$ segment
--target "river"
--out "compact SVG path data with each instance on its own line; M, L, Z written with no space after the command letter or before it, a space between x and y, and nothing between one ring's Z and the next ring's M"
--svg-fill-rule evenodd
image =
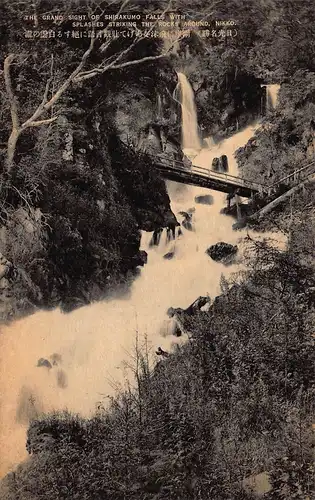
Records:
M0 339L1 418L0 447L2 453L0 468L1 476L26 457L25 438L28 421L35 412L67 409L85 416L90 415L98 401L106 401L106 396L114 394L118 384L123 383L126 375L125 366L130 361L137 335L141 344L145 336L154 353L158 345L169 352L177 344L185 342L185 336L177 337L173 335L173 323L166 313L169 306L187 308L199 295L208 295L213 298L220 293L220 281L222 273L227 276L238 269L239 263L228 267L211 260L205 252L209 245L222 241L229 243L238 244L247 231L232 231L233 218L219 213L226 203L224 194L190 186L181 186L168 181L167 186L170 195L172 209L175 214L194 208L192 220L193 232L182 228L183 234L170 242L166 242L166 233L162 234L160 245L156 248L149 245L153 234L143 233L141 247L148 252L148 262L131 287L130 294L85 306L65 315L59 310L38 312L2 328ZM237 167L233 154L236 149L245 144L254 133L256 123L219 144L202 148L193 160L194 164L209 168L213 158L224 154L228 156L229 172L233 175L237 175ZM195 196L210 193L213 197L213 205L203 205L195 203ZM52 368L36 366L40 357L51 361ZM174 257L167 261L163 256L169 251L174 251Z

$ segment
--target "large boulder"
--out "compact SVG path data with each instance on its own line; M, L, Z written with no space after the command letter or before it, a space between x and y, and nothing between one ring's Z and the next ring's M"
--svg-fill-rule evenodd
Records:
M153 233L151 240L149 244L149 247L158 246L160 242L161 237L163 230L162 228L157 228Z
M228 159L226 155L223 155L218 158L217 157L213 158L212 163L212 167L210 168L214 171L219 172L228 172Z
M158 230L161 228L170 228L175 230L175 227L180 225L177 220L175 216L171 210L160 205L161 206L157 206L155 211L141 208L137 210L137 217L139 224L140 228L145 231L150 232Z
M195 314L203 308L206 304L210 303L210 297L208 296L199 296L190 306L183 311L186 315L191 316L195 315Z
M135 267L140 266L144 266L147 262L147 252L143 250L139 250L139 252L133 257L132 262L133 263Z
M210 205L214 204L213 203L213 197L209 194L207 195L203 195L195 196L195 202L199 204Z
M213 157L211 169L214 171L219 171L220 167L220 162L219 158L215 157L214 159Z
M173 259L173 258L175 255L175 251L169 251L171 252L167 252L163 257L164 259L169 260Z
M220 158L220 170L223 172L228 172L228 159L226 155L222 155Z
M188 307L186 309L169 307L167 314L170 318L174 318L175 324L174 335L179 336L186 332L187 333L186 323L186 319L195 315L207 304L210 304L211 300L209 296L200 296Z
M222 263L226 265L233 263L235 256L238 251L237 245L233 245L228 243L220 242L210 246L206 251L206 252L214 261Z
M192 216L192 212L179 211L179 216L180 214L183 218L182 225L185 229L189 231L193 231Z
M49 360L48 360L44 358L40 358L37 363L37 367L45 367L49 369L53 368L52 367L52 366Z
M165 227L176 230L175 229L175 227L180 225L177 220L173 212L169 209L164 214L164 222L163 227Z

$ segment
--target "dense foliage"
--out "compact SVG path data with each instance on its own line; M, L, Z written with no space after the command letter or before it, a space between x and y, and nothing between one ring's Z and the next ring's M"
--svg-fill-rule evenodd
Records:
M191 341L152 368L148 352L136 349L134 371L138 385L120 394L107 410L100 409L93 419L87 420L65 413L52 415L33 421L29 429L27 446L32 458L7 478L7 500L15 498L13 491L22 498L45 499L52 496L57 499L189 499L252 499L247 478L268 471L272 488L263 498L270 499L294 498L298 499L313 498L315 491L311 424L314 411L314 343L312 323L314 319L315 289L314 269L301 261L302 252L292 249L284 253L266 242L258 244L248 240L249 264L247 271L236 276L233 283L222 282L222 295L215 300L208 312L201 312L192 320L187 319Z
M170 210L169 200L164 184L155 171L153 160L131 148L123 147L119 138L122 128L118 113L132 89L134 103L144 98L145 102L155 101L157 88L162 85L161 74L164 68L165 78L172 81L172 74L167 63L161 62L160 66L148 63L139 71L136 67L117 69L97 78L70 85L50 111L43 115L44 121L53 117L51 123L27 128L20 133L14 153L14 165L9 174L6 165L6 147L2 151L1 195L2 199L1 216L5 229L1 244L1 252L12 265L18 278L10 286L14 299L2 315L8 317L35 305L50 307L58 304L67 309L102 297L120 281L128 279L137 266L144 263L145 257L139 253L140 229L153 230L176 222ZM1 21L6 27L0 51L3 58L9 53L19 53L10 69L11 82L20 123L29 119L39 105L48 87L47 99L51 98L79 63L89 45L89 41L63 38L55 40L24 40L21 30L23 13L30 11L26 3L18 15L10 1L1 4L2 13ZM132 43L121 39L113 41L104 53L99 40L85 70L125 52ZM4 147L10 135L12 113L14 101L4 89L2 96L3 107L1 113L0 139ZM140 40L121 61L140 59L148 55L159 54L160 49L158 40ZM132 123L128 124L128 132L138 137L153 119L154 113L144 117L139 109L132 117ZM66 6L63 1L54 4L55 12L63 12ZM38 4L38 13L47 12L48 4ZM72 2L73 13L80 12L82 5Z
M181 41L181 51L182 59L177 64L189 77L194 84L200 124L206 136L210 134L217 136L232 132L253 120L253 117L259 118L264 111L261 106L263 94L261 84L289 82L294 74L302 71L313 72L315 63L315 34L314 11L311 4L305 0L230 0L229 2L221 1L199 7L198 19L209 21L210 37L198 36L198 30L194 37ZM221 27L215 25L217 21L234 21L234 26L223 27L223 33L232 28L233 36L219 35ZM191 7L188 2L178 2L184 13Z
M249 486L261 474L265 482L261 497L267 500L315 499L314 438L314 365L315 247L314 188L309 186L264 223L285 233L289 243L285 251L274 247L271 242L255 243L248 238L247 270L237 274L230 283L222 278L222 294L213 301L209 310L184 319L191 341L154 364L146 347L135 350L135 383L113 398L108 409L101 406L91 420L66 413L48 415L32 420L28 432L27 448L31 456L2 482L1 498L28 500L126 500L251 500L257 497ZM8 228L15 228L16 209L23 208L35 227L28 233L10 229L5 254L17 266L31 301L45 304L89 296L96 287L96 296L138 262L139 229L163 225L170 201L148 158L123 145L118 136L116 107L125 106L130 94L124 83L129 79L138 96L156 102L156 79L167 74L171 94L174 86L173 75L167 63L146 66L140 78L138 71L109 73L92 83L67 91L65 119L20 137L12 178L2 186L7 204L2 215ZM232 40L201 40L196 34L180 46L174 68L185 70L195 85L200 118L206 129L225 134L260 113L260 82L281 82L279 107L268 115L256 137L236 155L244 176L270 184L314 159L314 69L315 63L314 8L305 0L235 0L228 2L213 2L210 17L237 20L240 35ZM33 46L28 67L14 75L15 89L27 117L30 105L42 95L44 82L38 74L49 71L48 59L43 67ZM63 57L63 47L56 46L60 56L55 75L57 86L78 55L77 47L68 47L67 56ZM9 108L7 103L1 112L1 134L7 137ZM153 120L151 112L135 121L136 134ZM140 55L160 50L159 44L143 44ZM190 2L178 0L177 8L193 10ZM135 118L142 105L134 102L131 107ZM14 26L13 16L6 10L5 15ZM73 148L66 140L71 129ZM206 8L206 2L200 1L197 8ZM65 160L59 151L71 154ZM23 240L23 251L17 248Z
M257 132L253 141L238 152L237 158L245 177L259 181L265 184L275 182L312 161L314 157L314 125L313 121L315 106L315 73L305 70L299 70L292 76L291 80L282 85L279 94L279 104L276 110L268 116L262 128Z

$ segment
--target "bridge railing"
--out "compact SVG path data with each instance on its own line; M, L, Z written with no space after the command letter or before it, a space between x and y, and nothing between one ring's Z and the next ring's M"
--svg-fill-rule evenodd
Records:
M156 164L167 169L176 170L181 170L187 173L191 172L209 178L215 178L219 180L225 179L226 182L230 182L231 184L246 187L262 194L265 193L270 194L278 189L280 185L286 183L291 184L291 182L298 183L315 173L315 161L303 166L292 173L282 178L269 186L242 178L233 176L223 172L215 172L215 171L194 165L190 161L190 169L185 168L182 161L176 159L162 153L155 158Z
M193 166L191 171L194 172L194 171L198 172L205 171L208 177L213 178L220 180L224 179L226 182L234 184L232 185L237 185L258 191L266 191L268 187L260 183L250 181L240 177L233 176L230 174L223 172L216 172L208 169L204 169L200 167Z
M233 176L227 173L223 172L218 172L198 166L192 164L190 169L185 168L182 162L174 159L170 159L165 157L159 157L157 164L161 167L169 170L180 171L184 172L187 174L194 173L207 178L211 178L216 179L220 181L224 180L228 183L232 184L235 186L245 187L254 191L263 192L267 191L268 187L260 183L249 181L245 179L239 177Z
M286 184L291 181L295 182L299 182L304 179L306 179L309 175L313 173L315 166L315 161L314 161L310 163L301 167L301 168L296 170L292 173L282 178L268 187L271 190L275 189L280 186L278 185L285 184Z
M292 183L298 183L305 179L309 176L314 173L315 167L315 161L303 166L292 173L280 179L276 182L270 185L266 185L235 176L222 172L218 172L191 164L191 166L189 170L184 167L182 162L174 159L170 159L166 157L162 157L162 162L159 162L161 166L175 170L181 170L187 173L193 173L210 178L221 180L223 179L227 182L236 185L248 188L263 194L262 193L270 194L278 189L281 184L287 184L292 185Z

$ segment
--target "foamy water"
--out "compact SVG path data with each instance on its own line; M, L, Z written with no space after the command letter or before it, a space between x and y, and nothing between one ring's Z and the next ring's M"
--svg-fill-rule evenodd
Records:
M159 247L148 247L152 234L143 233L141 245L148 253L148 262L132 286L130 298L117 298L87 306L65 315L58 310L48 312L40 311L7 327L2 327L0 338L1 365L0 370L1 390L0 423L1 475L5 473L18 462L26 457L25 440L28 419L32 416L33 409L46 412L55 409L68 409L86 416L93 412L97 402L115 393L114 384L124 380L124 361L130 361L137 333L142 339L146 335L154 350L159 346L169 351L173 344L185 341L185 337L177 338L172 335L172 322L165 313L169 307L187 307L200 295L209 294L212 298L220 293L220 280L222 272L226 276L237 269L236 265L227 267L211 260L205 252L210 245L222 241L235 244L247 233L232 230L233 219L219 213L225 202L226 195L200 188L167 183L174 213L195 208L193 215L193 231L183 230L183 234L174 241L166 242L166 233L163 234ZM235 175L237 171L233 151L244 144L253 134L255 127L248 128L216 146L202 150L194 160L195 165L210 167L213 157L227 154L231 173ZM195 204L194 197L202 194L212 194L214 201L212 206ZM59 357L51 369L36 366L39 358L45 358L53 363L52 355L57 353ZM164 253L175 250L174 259L168 260L163 259Z

